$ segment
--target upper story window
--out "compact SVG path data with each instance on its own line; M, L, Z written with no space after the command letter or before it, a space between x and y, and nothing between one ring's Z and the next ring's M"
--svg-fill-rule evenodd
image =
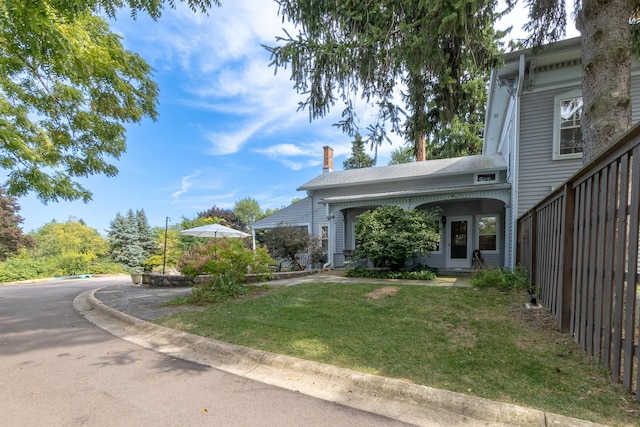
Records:
M554 136L553 159L582 158L583 142L580 124L582 115L583 103L580 90L576 90L562 95L556 96L554 110L555 114L554 127Z

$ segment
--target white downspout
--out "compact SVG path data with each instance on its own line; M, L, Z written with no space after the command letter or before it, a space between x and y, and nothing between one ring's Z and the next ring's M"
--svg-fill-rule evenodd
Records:
M512 235L511 244L510 268L513 269L515 268L517 245L517 227L518 211L519 189L519 157L520 135L521 111L521 97L524 83L525 65L525 55L521 53L519 60L519 70L516 97L516 113L515 128L514 132L515 136L515 141L513 149L514 163L511 212Z

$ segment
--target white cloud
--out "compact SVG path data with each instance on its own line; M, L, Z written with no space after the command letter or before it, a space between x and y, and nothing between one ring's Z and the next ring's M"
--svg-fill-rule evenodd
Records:
M238 152L256 132L258 130L262 127L261 123L257 122L249 125L244 125L238 130L230 132L206 132L205 137L211 144L211 146L207 153L213 155L219 155L232 154Z
M200 170L196 170L190 175L182 177L180 186L180 190L175 192L171 195L174 202L177 202L182 194L186 193L192 185L192 180L197 177L202 173Z

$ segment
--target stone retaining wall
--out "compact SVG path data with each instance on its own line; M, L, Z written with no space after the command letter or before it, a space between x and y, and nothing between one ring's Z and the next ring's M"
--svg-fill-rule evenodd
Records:
M199 276L195 278L179 275L164 275L160 273L144 273L142 279L142 286L152 288L190 287L200 283L212 280L214 276ZM306 271L283 272L276 272L258 275L252 274L245 276L245 283L256 283L264 281L275 280L288 279L305 276L316 273L324 270L304 270Z

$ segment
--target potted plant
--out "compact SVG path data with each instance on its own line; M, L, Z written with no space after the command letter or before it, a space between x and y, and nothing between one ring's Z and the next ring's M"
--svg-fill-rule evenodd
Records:
M142 284L142 281L143 271L142 267L130 267L129 270L129 274L130 272L131 279L134 285L138 285Z

